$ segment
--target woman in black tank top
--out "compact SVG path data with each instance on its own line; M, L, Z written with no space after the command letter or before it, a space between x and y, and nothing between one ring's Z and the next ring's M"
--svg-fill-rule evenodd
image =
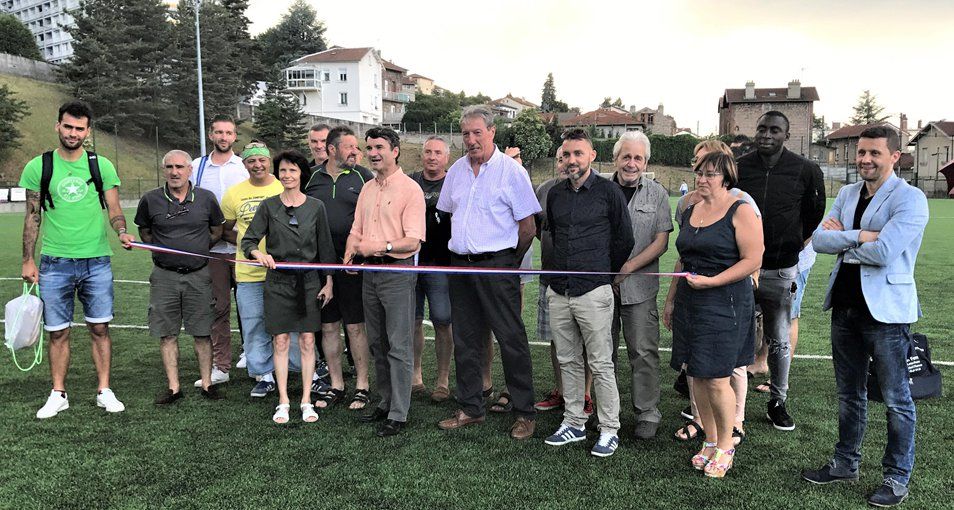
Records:
M763 248L761 225L752 208L728 193L737 180L735 164L730 156L720 153L709 153L695 166L697 191L703 198L702 202L689 207L680 219L680 232L675 243L685 270L693 274L678 283L673 314L674 349L684 350L673 354L687 361L687 374L693 378L693 392L706 437L704 447L692 460L692 465L711 477L723 477L732 464L735 453L732 436L736 402L729 380L734 368L752 361L754 349L754 298L750 275L760 266Z

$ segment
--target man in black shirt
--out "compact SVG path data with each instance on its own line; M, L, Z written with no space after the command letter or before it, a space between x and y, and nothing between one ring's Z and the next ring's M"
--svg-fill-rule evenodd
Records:
M550 278L547 293L553 338L563 382L565 406L564 421L555 433L545 440L550 446L585 440L584 387L584 365L588 364L592 372L601 436L591 451L593 455L604 457L613 455L619 443L619 398L612 355L611 327L614 307L613 274L596 275L558 275ZM573 129L564 134L563 156L568 179L550 189L547 201L547 220L553 243L552 266L543 268L561 271L617 272L627 259L634 245L631 222L624 195L619 186L600 176L589 166L597 155L585 130Z
M216 400L222 398L211 383L212 361L211 333L213 316L211 275L205 258L154 252L152 256L155 267L150 277L149 329L151 334L161 339L160 351L169 387L157 396L155 403L159 405L170 404L183 397L178 378L178 334L183 324L186 332L194 337L201 378L201 395ZM135 219L143 242L208 256L211 247L221 238L224 218L213 193L205 189L193 187L189 180L192 170L191 157L183 151L173 150L166 154L163 160L166 184L145 194L140 201Z
M369 395L368 362L370 356L364 322L361 273L353 275L337 270L333 275L333 298L322 310L322 349L328 365L332 389L319 395L316 407L323 408L335 405L344 399L344 382L342 374L340 328L344 321L356 372L356 391L350 409L362 409L366 407ZM360 151L355 133L348 127L338 126L328 132L325 148L329 156L325 164L316 168L304 190L306 195L319 199L324 203L338 262L343 260L346 242L352 226L358 197L364 184L374 178L369 170L356 164Z
M313 159L308 162L313 171L319 167L325 164L328 159L328 153L326 148L327 144L327 139L330 128L327 124L321 123L313 125L310 129L308 135L308 145Z
M812 233L821 220L825 210L826 201L823 175L818 165L784 148L784 143L789 137L789 121L782 112L770 111L759 117L755 134L756 150L738 158L739 188L753 197L761 211L765 249L756 292L756 301L762 310L764 323L764 339L768 347L771 398L768 403L767 416L777 430L789 431L794 429L794 422L786 408L789 372L791 362L789 336L791 308L796 289L798 254L811 238Z
M442 402L450 398L449 381L450 362L453 352L453 346L448 279L446 274L420 273L417 280L414 349L414 371L412 381L412 394L426 391L423 379L421 362L424 343L423 319L426 297L431 322L435 331L435 348L437 360L437 374L435 388L431 395L433 401ZM426 231L427 241L422 244L418 257L418 265L449 265L450 255L448 244L450 237L450 214L436 209L446 173L449 157L449 147L445 140L437 136L431 136L424 142L422 154L423 171L415 173L411 176L423 189L426 206Z

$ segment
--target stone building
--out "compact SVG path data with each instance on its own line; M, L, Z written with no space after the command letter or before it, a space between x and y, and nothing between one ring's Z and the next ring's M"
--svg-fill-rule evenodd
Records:
M798 80L790 81L787 88L755 88L754 82L748 81L744 89L726 89L719 101L719 135L734 135L741 134L752 137L755 133L758 118L767 111L779 111L786 115L790 122L790 137L786 144L786 148L803 156L808 156L812 139L811 134L814 101L818 101L819 97L815 87L802 87Z

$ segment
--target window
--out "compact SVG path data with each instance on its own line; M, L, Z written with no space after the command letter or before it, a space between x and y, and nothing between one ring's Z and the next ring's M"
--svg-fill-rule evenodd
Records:
M323 81L325 82L329 82L330 80L330 71L325 70L324 72L323 70Z
M340 95L340 104L343 105L347 105L348 103L348 93L346 92L342 92L338 95Z
M339 69L339 81L346 82L348 77L347 74L347 69Z
M289 87L309 87L313 88L316 87L315 78L315 71L308 69L291 69L286 71L287 83Z

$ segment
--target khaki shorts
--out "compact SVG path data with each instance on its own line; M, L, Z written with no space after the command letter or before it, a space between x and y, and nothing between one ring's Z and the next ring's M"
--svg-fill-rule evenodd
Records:
M183 325L187 335L198 337L206 337L211 335L214 301L209 268L207 266L191 273L183 274L155 266L150 277L150 299L148 317L150 335L158 337L178 336Z

